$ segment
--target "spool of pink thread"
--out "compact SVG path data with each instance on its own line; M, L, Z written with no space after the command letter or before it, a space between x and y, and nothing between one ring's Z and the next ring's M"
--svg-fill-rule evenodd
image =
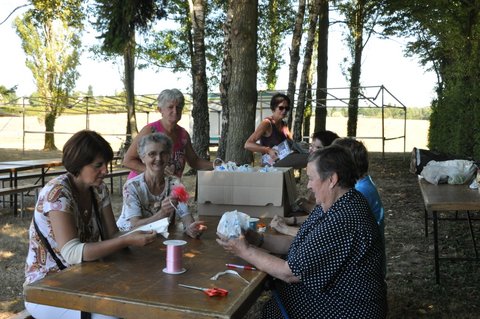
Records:
M168 240L163 242L167 246L166 261L166 268L162 269L164 273L173 274L180 274L185 272L187 270L183 266L183 247L187 242L183 240Z

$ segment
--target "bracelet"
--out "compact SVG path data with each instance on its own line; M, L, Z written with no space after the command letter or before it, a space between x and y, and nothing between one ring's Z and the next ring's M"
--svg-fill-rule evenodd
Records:
M296 226L297 224L297 217L295 216L293 216L293 225Z
M258 248L259 246L259 248L263 246L264 242L264 235L262 232L260 235L260 240L258 245L257 246Z

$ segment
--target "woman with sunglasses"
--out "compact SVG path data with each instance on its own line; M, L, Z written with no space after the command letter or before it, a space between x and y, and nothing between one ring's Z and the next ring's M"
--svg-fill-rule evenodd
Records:
M277 147L286 140L292 141L292 135L284 121L290 109L290 98L286 95L281 93L277 93L272 96L270 104L272 115L264 119L245 143L244 148L252 152L257 152L263 155L268 155L270 161L266 162L262 160L262 164L269 164L274 166L285 167L303 168L306 167L308 155L307 152L303 153L291 153L280 161Z

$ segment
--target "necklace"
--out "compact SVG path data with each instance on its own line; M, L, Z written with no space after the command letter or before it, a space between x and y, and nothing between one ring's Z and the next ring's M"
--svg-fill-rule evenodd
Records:
M69 182L71 186L71 191L79 213L84 223L88 224L89 221L91 217L91 210L92 212L91 205L92 205L91 200L92 200L89 192L87 192L87 195L82 195L79 190L75 184L73 180L73 177L69 175Z

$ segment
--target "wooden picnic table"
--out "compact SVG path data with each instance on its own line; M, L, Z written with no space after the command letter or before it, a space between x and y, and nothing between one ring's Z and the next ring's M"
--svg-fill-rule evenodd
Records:
M51 167L63 166L61 158L55 158L53 159L42 159L28 160L10 161L6 161L0 162L0 173L8 173L9 175L8 181L11 188L16 188L18 185L18 173L21 171L27 171L31 170L40 169L39 174L32 175L32 178L37 178L36 185L40 180L42 186L45 185L45 176L48 171ZM10 201L13 205L14 214L16 214L18 205L17 202L18 195L15 191L11 196ZM3 188L3 182L2 185Z
M434 258L435 278L437 285L440 281L439 262L441 259L452 260L479 260L475 237L472 224L472 218L470 212L480 211L480 194L478 190L474 189L470 189L468 185L456 185L442 184L436 185L429 183L422 178L419 181L419 185L422 195L424 204L425 236L428 236L428 220L433 219ZM449 257L439 256L438 227L438 220L453 220L457 221L463 219L456 216L459 211L465 211L467 217L465 218L468 222L470 233L475 254L475 258ZM448 213L452 213L456 215L450 218L446 217L440 218L439 212ZM432 215L431 219L429 213Z
M25 292L26 301L75 309L127 318L241 318L255 302L262 291L267 274L261 271L236 269L242 277L249 281L248 284L235 276L229 275L221 276L216 282L209 279L217 273L226 270L225 263L246 264L242 260L227 253L215 241L219 217L206 216L199 219L207 221L208 229L200 239L191 239L180 230L170 234L169 239L181 239L187 241L183 256L183 262L187 272L177 275L162 272L166 265L166 248L163 237L158 238L153 244L139 248L130 248L97 262L86 262L71 267L61 272L49 275L45 278L26 287ZM209 297L200 291L179 287L178 283L203 287L218 287L227 289L229 293L224 297Z
M11 186L17 186L17 176L18 172L23 171L29 170L40 169L41 171L42 185L44 185L45 179L44 181L45 174L50 168L55 167L62 166L62 158L55 158L53 159L42 159L28 160L10 161L6 161L0 162L0 173L10 173Z

